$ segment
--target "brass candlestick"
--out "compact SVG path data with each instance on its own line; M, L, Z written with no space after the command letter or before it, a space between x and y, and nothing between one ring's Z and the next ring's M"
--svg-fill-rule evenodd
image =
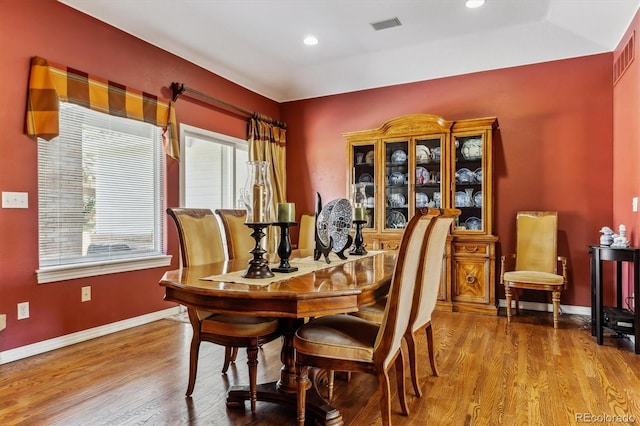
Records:
M275 275L270 269L268 265L268 261L264 258L265 251L259 243L266 234L262 231L270 225L269 223L246 223L244 224L253 230L251 235L254 239L256 243L255 247L250 251L253 255L253 259L249 260L248 264L249 264L248 268L242 276L246 278L269 278Z
M281 260L279 266L275 268L272 268L272 271L287 273L298 271L298 267L294 267L289 264L289 259L292 250L290 241L289 230L290 226L296 226L297 222L276 222L272 224L278 226L281 228L280 241L277 252Z

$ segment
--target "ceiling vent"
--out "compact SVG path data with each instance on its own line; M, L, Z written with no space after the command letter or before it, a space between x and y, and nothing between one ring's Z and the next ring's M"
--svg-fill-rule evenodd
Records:
M402 25L398 18L396 17L394 18L388 19L383 21L372 23L371 24L375 31L378 31L386 29L395 27L400 26Z
M621 50L618 57L614 58L613 71L613 80L614 86L630 65L634 58L635 31L634 31L625 45Z

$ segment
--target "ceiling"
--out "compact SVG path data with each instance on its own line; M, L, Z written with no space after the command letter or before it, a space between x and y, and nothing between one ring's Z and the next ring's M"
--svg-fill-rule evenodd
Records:
M614 50L638 9L640 0L488 0L482 8L466 9L463 0L126 0L58 0L70 6L278 102L309 98L488 70L608 52ZM402 26L375 31L370 24L397 17ZM305 46L302 41L307 34L313 34L320 40L316 46Z

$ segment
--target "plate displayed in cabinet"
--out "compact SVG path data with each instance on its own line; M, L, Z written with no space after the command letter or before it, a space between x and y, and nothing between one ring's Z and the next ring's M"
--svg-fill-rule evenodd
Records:
M480 219L472 216L468 218L465 222L465 226L467 230L481 230L482 228L482 223Z
M405 177L403 173L399 172L396 172L392 173L389 179L389 183L392 185L404 185L405 181Z
M417 192L416 195L416 206L417 208L428 207L429 199L426 193Z
M474 173L469 170L469 169L466 168L462 168L456 171L456 181L457 183L466 184L473 183L474 181Z
M391 158L391 162L394 164L403 164L406 162L407 158L407 154L402 150L397 150L392 153Z
M467 194L463 191L459 191L455 193L455 207L467 207L468 205L468 198Z
M405 205L406 201L406 200L403 194L399 193L394 193L390 195L389 194L388 201L389 206L394 207L401 207Z
M477 160L482 158L482 139L467 139L463 144L461 150L462 155L465 160Z
M365 163L372 164L373 164L375 159L375 155L373 150L369 151L368 151L365 156Z
M386 227L395 229L404 228L406 225L406 218L401 212L393 210L387 213L386 218Z
M441 153L440 147L433 147L431 151L431 158L435 161L440 161L440 151Z
M431 158L431 154L429 149L427 146L423 145L416 145L416 161L419 162L425 163L429 162Z
M364 173L358 177L358 183L372 183L373 181L373 177L368 173Z
M474 174L474 179L476 183L480 183L481 184L483 179L482 170L482 168L480 167L473 172Z
M476 208L477 207L482 207L482 202L483 198L482 195L482 191L477 191L473 196L473 202Z
M417 167L416 170L416 184L420 185L428 183L430 180L430 173L426 168L422 167Z

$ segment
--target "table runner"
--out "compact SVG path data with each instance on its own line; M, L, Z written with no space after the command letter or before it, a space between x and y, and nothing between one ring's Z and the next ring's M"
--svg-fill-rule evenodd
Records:
M298 267L298 271L287 273L274 272L275 276L270 278L246 278L242 277L246 269L218 275L213 275L200 278L201 280L230 282L237 283L263 286L287 280L316 271L332 267L353 261L361 258L374 256L385 252L383 251L368 251L367 255L357 256L348 256L346 260L340 259L335 253L331 252L329 256L331 263L327 264L323 255L317 262L312 256L301 258L290 259L290 266ZM269 265L270 268L274 268L279 265L279 261Z

